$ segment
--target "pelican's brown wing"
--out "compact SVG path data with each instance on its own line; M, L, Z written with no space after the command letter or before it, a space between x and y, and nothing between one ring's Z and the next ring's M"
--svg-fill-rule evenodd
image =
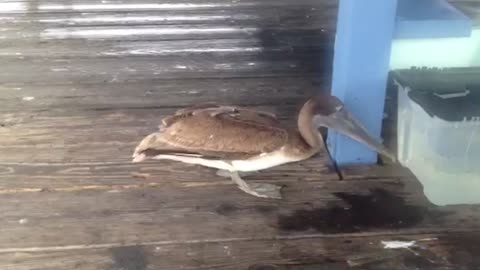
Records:
M281 127L276 119L271 114L235 107L219 106L217 107L207 107L189 111L183 114L178 114L168 117L168 125L164 125L161 131L148 140L142 141L140 149L145 152L175 155L198 155L204 158L221 159L245 159L257 155L273 151L284 145L288 139L288 132Z
M171 125L179 120L188 116L209 112L208 113L212 116L227 114L231 116L246 122L246 121L265 125L278 126L279 124L277 117L273 113L250 109L242 107L234 106L221 105L214 103L204 103L181 109L177 110L174 115L168 116L162 119L162 125L160 126L162 129Z

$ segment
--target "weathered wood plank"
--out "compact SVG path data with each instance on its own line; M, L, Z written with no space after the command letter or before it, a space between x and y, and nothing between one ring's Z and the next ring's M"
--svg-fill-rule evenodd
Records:
M2 64L6 67L0 75L0 83L29 83L52 82L60 83L105 82L123 82L131 80L147 79L198 78L251 77L301 75L316 74L320 76L328 71L328 67L322 66L322 59L328 59L329 51L321 51L315 54L309 53L295 53L275 52L263 54L260 58L255 52L249 55L230 55L226 56L198 55L191 55L187 57L165 56L146 56L114 58L109 57L93 58L25 58L20 56L15 59L3 59ZM312 57L317 60L312 62Z
M3 6L2 13L8 14L45 12L49 13L62 12L81 12L104 11L119 11L117 12L153 10L155 11L174 10L200 10L251 7L263 8L270 7L281 7L292 6L292 2L287 0L245 0L241 1L229 0L198 0L193 2L189 0L178 0L180 1L165 0L160 2L149 0L135 1L133 4L131 0L120 0L113 3L106 3L99 0L75 0L66 2L61 0L6 0ZM324 0L320 1L308 0L299 0L294 3L295 6L311 6L322 5L326 7L336 7L337 1L333 0Z
M368 166L362 165L337 167L340 171L342 179L362 179L369 178L367 179L380 178L415 178L411 171L407 168L403 167L398 164L389 164L385 165L372 165Z
M128 82L98 83L100 84L86 82L82 83L60 84L51 83L38 85L17 83L5 85L0 85L0 111L9 112L42 110L46 109L55 110L66 108L89 109L159 108L164 107L168 108L189 106L196 103L214 102L237 105L246 105L250 106L267 105L279 107L289 104L296 106L300 106L310 97L322 91L328 91L327 80L316 77L277 77L269 78L212 79L192 80L179 79L175 80L144 80ZM290 117L295 118L295 112ZM277 111L284 111L280 107Z
M178 40L217 39L240 38L245 38L265 35L274 32L280 32L294 29L300 33L311 33L315 31L321 33L323 28L308 26L298 27L293 29L281 27L260 27L256 25L237 26L221 25L212 26L212 25L199 24L189 25L184 24L180 25L169 25L160 27L155 25L128 26L68 27L59 27L27 30L14 27L10 28L4 28L0 34L0 39L9 39L16 42L21 42L22 39L41 41L66 40L72 39L85 40Z
M186 187L194 185L219 185L230 184L230 180L217 176L214 170L197 166L193 166L181 163L166 161L152 161L140 165L128 163L112 163L108 162L78 163L55 163L51 162L40 164L36 163L28 164L4 164L0 162L0 194L12 193L48 191L65 191L69 192L85 190L105 190L139 188L146 186L162 186L166 184L171 184ZM335 170L331 165L329 156L325 153L309 160L276 167L244 178L251 181L259 181L276 182L277 180L285 182L312 181L326 181L338 180L338 176ZM130 159L126 154L125 159Z
M474 269L480 264L477 254L480 237L478 233L445 234L407 234L402 237L402 241L416 241L415 246L409 249L385 249L382 241L398 240L389 236L319 237L304 239L296 239L210 242L204 243L172 244L154 243L147 245L137 245L133 246L115 245L109 247L45 251L8 253L0 254L0 265L1 269L34 270L47 269L51 270L70 269L88 270L111 269L139 270L152 269L215 269L230 270L239 269L258 270L262 269L283 270L292 270L351 269L390 269L407 270L415 268L440 270L445 269L465 270Z
M111 190L88 190L68 192L28 192L1 194L0 212L2 212L0 242L0 252L20 252L24 249L37 248L53 249L57 246L82 246L112 244L132 245L153 242L161 242L167 244L233 240L274 239L280 237L306 237L310 235L390 235L394 237L410 233L447 232L479 230L478 207L449 207L441 208L430 205L416 187L398 181L386 180L369 180L359 185L353 181L307 182L285 183L277 179L279 184L285 184L283 201L255 198L238 190L233 184L180 187L168 184L152 187Z
M85 58L100 57L151 56L174 55L180 57L191 55L236 55L257 53L260 57L269 53L281 51L290 53L297 52L319 51L333 48L333 43L330 37L320 32L306 33L300 36L292 31L286 32L274 32L266 33L262 38L256 37L248 37L240 39L202 40L166 40L160 41L156 40L142 41L113 41L109 40L95 41L74 40L64 41L45 41L17 42L10 40L0 43L0 56L7 58L34 57L50 58L61 57L81 57Z
M206 169L190 170L188 174L176 175L190 166L168 162L154 162L139 166L129 164L134 147L143 136L154 130L163 114L174 112L173 109L162 109L134 111L130 110L126 114L109 111L92 111L68 116L48 113L27 113L22 116L18 114L4 114L0 136L2 152L8 154L2 156L0 179L0 186L6 190L27 189L59 189L73 190L85 188L106 188L110 186L134 186L139 184L133 179L148 175L161 182L167 179L191 182L205 177L212 177L218 181L224 181L212 175L212 171ZM337 175L331 164L328 154L324 153L318 157L304 162L279 167L258 175L258 178L280 177L307 180L321 180L337 179ZM294 121L286 126L295 125Z
M158 179L177 177L175 173L186 169L184 165L172 165L168 162L159 163L168 165L154 168L156 163L146 166L137 167L128 163L134 147L143 136L155 130L161 118L180 107L191 105L195 103L213 101L241 105L273 105L258 107L279 113L279 117L289 126L296 126L295 115L308 95L317 92L311 79L301 78L268 78L264 80L252 79L222 80L189 80L160 81L155 85L151 82L119 83L105 84L105 88L95 84L67 85L20 85L4 87L2 92L6 105L4 109L8 111L2 114L0 136L2 151L9 154L2 157L2 188L9 190L67 189L72 190L86 188L108 188L108 186L136 185L133 173L137 171L140 175L153 174ZM318 158L308 161L277 168L266 174L260 174L259 177L276 177L280 175L297 179L312 180L325 179L337 179L337 175L331 166L328 155L324 154ZM203 175L213 176L209 170L198 170L182 176L184 181L193 181ZM83 108L89 111L66 111L62 108ZM34 97L34 100L24 100L25 97ZM15 113L20 107L23 113ZM30 150L34 145L35 151ZM49 163L43 165L36 163Z
M2 162L6 163L59 162L73 163L77 162L92 163L106 162L111 163L130 161L132 152L136 144L146 135L158 129L161 118L176 111L179 107L161 108L124 109L106 110L102 109L90 110L28 111L16 113L0 113L0 152L2 152ZM296 115L302 104L286 106L261 106L256 108L273 112L278 114L280 120L284 121L287 127L296 127Z
M67 12L53 12L29 13L27 17L23 13L4 14L0 13L0 20L5 27L20 27L28 31L41 31L46 28L55 27L102 26L112 25L117 26L164 25L201 24L224 25L255 25L265 27L272 27L295 28L301 26L313 25L319 28L331 29L335 21L336 13L336 5L329 5L320 1L312 5L287 5L280 8L261 2L259 6L231 7L226 7L219 9L161 10L150 10L146 9L121 11L109 10L90 10L86 12L79 11Z
M73 38L102 39L183 39L213 38L218 39L244 36L252 34L262 35L267 32L274 30L325 30L330 31L335 28L334 22L336 15L336 1L319 1L303 0L293 5L287 1L220 1L170 2L166 1L150 3L146 2L133 4L128 1L124 1L112 3L103 3L99 1L87 1L71 2L66 5L62 2L45 2L33 1L26 3L22 1L7 3L0 7L0 21L4 27L1 28L0 35L1 39L15 39L16 43L20 43L30 39L69 39Z

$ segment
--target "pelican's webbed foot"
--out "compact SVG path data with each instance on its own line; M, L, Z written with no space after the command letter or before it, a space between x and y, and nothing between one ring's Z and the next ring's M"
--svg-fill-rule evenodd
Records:
M227 170L217 170L215 175L226 178L231 178L231 172ZM237 172L237 174L241 177L247 177L253 175L257 173L256 171L251 171L253 172Z
M249 194L257 197L275 199L282 199L281 190L282 187L277 185L269 184L256 183L248 184L241 178L237 172L230 172L230 176L233 181L237 184L240 189Z

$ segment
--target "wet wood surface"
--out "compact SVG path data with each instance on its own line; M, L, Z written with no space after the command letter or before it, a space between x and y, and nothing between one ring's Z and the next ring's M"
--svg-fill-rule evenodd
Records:
M165 269L243 269L247 270L330 269L479 269L480 206L437 207L428 202L419 183L408 171L393 164L335 168L326 152L310 160L271 169L245 178L250 182L282 184L285 198L280 201L255 198L240 191L230 180L219 177L210 169L166 161L135 164L130 163L134 145L145 135L155 130L162 117L184 106L211 101L263 109L276 113L285 125L294 127L296 113L306 98L319 91L328 91L337 2L332 0L246 0L242 1L208 0L189 1L5 0L0 3L0 187L0 269L39 270L81 269L130 270ZM476 1L451 1L472 14L478 12ZM389 248L393 240L412 244L407 247Z

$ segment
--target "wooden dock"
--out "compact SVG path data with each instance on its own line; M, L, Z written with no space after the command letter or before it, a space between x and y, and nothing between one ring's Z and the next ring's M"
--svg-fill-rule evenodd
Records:
M161 117L183 106L209 101L221 102L271 110L289 125L295 125L296 112L309 95L329 88L337 2L332 0L233 0L163 1L37 0L8 0L0 2L0 191L0 270L72 270L136 270L217 269L228 270L411 269L480 269L480 206L436 207L428 202L418 181L406 170L393 165L335 168L326 153L307 161L275 168L245 179L252 181L282 183L285 200L278 201L256 198L242 192L230 181L219 177L210 169L165 161L134 164L130 162L133 148L143 136L155 130ZM452 1L473 14L480 14L480 5L473 1Z

